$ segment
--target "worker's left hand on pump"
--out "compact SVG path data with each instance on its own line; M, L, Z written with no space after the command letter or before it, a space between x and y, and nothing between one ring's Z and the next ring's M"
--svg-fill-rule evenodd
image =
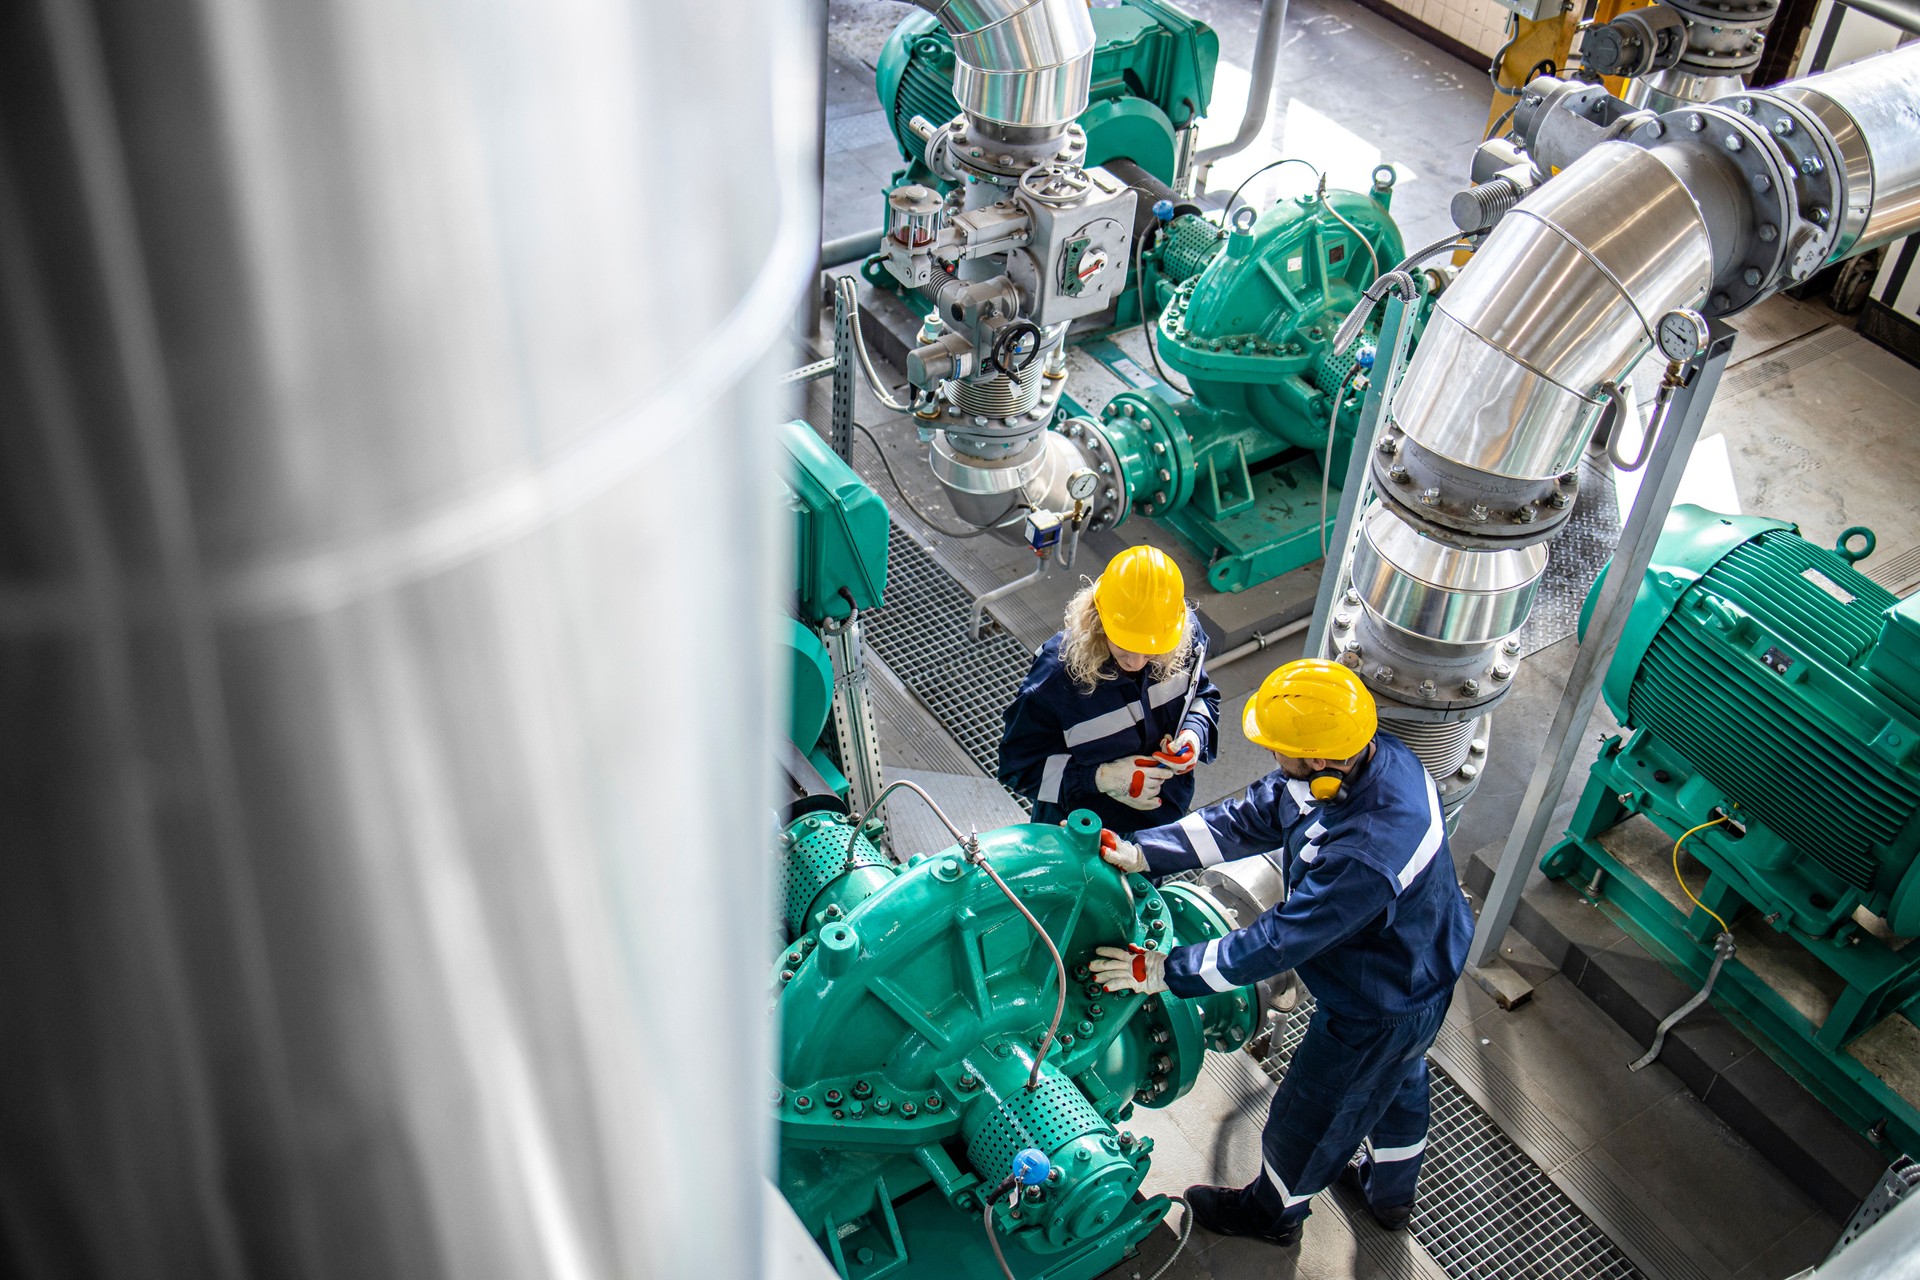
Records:
M1092 980L1108 991L1132 990L1146 995L1168 991L1164 977L1166 954L1134 946L1122 947L1103 946L1096 948L1096 957L1088 964Z
M1110 830L1103 829L1100 834L1100 853L1106 862L1125 873L1145 874L1148 869L1146 858L1137 845L1121 839Z
M1179 774L1190 773L1199 761L1202 744L1197 733L1191 729L1163 738L1161 745L1154 758L1163 766Z

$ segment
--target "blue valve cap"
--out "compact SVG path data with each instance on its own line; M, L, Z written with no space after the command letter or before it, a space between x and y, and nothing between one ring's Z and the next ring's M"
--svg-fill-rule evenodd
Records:
M1029 1148L1021 1151L1013 1158L1011 1175L1023 1185L1032 1186L1042 1184L1047 1178L1052 1168L1048 1157L1037 1149Z
M1361 345L1355 357L1356 363L1362 370L1369 371L1374 367L1376 356L1376 349L1371 345Z
M1174 215L1175 206L1172 201L1165 199L1155 201L1151 208L1151 212L1158 221L1164 224L1170 222Z

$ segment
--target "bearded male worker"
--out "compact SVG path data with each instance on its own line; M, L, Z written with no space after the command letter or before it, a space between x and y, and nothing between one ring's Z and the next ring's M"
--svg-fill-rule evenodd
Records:
M1404 1228L1411 1210L1427 1133L1429 1097L1425 1052L1436 1037L1466 956L1474 921L1456 878L1436 789L1416 756L1392 734L1378 734L1374 698L1352 671L1336 663L1303 659L1272 672L1246 706L1243 728L1247 738L1273 752L1280 767L1236 796L1125 840L1103 833L1103 856L1118 869L1157 877L1263 853L1282 860L1289 896L1243 929L1165 954L1102 946L1091 972L1107 988L1190 997L1226 991L1296 969L1318 1004L1273 1101L1262 1134L1262 1173L1244 1188L1194 1186L1186 1194L1199 1224L1218 1234L1248 1236L1286 1247L1297 1243L1313 1195L1339 1177L1358 1190L1382 1227Z

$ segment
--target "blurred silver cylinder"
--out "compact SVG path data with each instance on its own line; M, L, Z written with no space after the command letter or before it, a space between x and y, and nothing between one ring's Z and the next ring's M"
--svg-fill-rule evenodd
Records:
M43 0L12 13L0 52L0 545L0 705L7 724L0 842L0 983L7 1019L0 1265L10 1276L230 1280L252 1277L745 1277L761 1274L760 1190L769 1162L761 1007L768 737L777 546L769 353L800 295L818 239L809 171L812 74L797 9L718 0L691 5L94 0ZM669 196L699 190L698 218Z

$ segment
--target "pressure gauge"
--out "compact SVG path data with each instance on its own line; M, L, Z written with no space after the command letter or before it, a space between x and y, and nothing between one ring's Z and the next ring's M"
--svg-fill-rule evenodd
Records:
M1067 479L1067 493L1075 502L1085 502L1092 497L1098 488L1099 478L1094 471L1082 468L1072 472Z
M1708 322L1698 313L1690 309L1680 308L1665 313L1658 324L1658 340L1661 352L1673 362L1687 362L1705 351L1709 338Z

